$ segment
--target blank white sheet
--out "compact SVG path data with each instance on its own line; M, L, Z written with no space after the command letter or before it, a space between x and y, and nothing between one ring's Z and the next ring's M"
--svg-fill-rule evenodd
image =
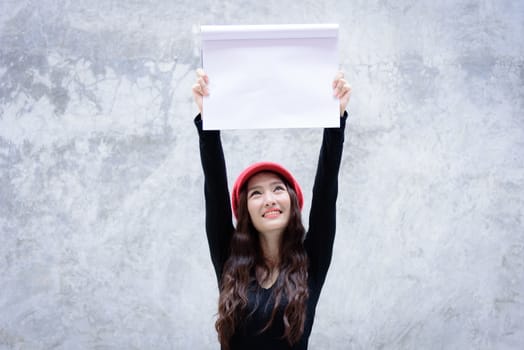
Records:
M338 69L338 25L334 24L320 25L309 25L206 26L202 26L202 65L210 79L209 89L210 95L204 98L203 113L203 128L207 130L285 128L338 127L340 122L339 113L339 101L334 97L331 84Z

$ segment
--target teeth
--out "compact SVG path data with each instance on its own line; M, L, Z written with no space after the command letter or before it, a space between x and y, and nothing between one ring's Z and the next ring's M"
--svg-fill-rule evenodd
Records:
M281 212L277 210L273 210L275 211L271 211L264 214L264 216L269 215L275 214L279 214Z

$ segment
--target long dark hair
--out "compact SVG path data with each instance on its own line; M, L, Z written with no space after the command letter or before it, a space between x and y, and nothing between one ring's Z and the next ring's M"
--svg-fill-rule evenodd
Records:
M229 341L246 313L248 302L247 292L250 285L254 280L257 267L263 269L269 277L271 269L264 257L259 241L258 234L252 223L247 206L247 190L245 184L239 195L237 227L232 237L230 247L230 255L225 264L221 280L218 313L218 318L215 324L221 345L225 350L229 349ZM265 332L272 324L281 301L284 296L287 301L283 316L284 330L283 338L291 345L298 342L304 331L308 295L307 280L307 271L308 261L303 244L305 233L296 192L283 178L282 180L286 185L290 198L290 215L288 224L283 233L280 254L279 277L275 283L274 294L274 307L269 321L260 332Z

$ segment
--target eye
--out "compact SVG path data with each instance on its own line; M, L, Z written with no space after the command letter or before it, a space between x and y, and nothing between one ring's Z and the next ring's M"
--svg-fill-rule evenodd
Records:
M286 188L282 185L277 185L274 190L274 192L279 192L286 191Z
M261 195L261 192L257 190L255 190L249 193L249 198L255 197L256 196Z

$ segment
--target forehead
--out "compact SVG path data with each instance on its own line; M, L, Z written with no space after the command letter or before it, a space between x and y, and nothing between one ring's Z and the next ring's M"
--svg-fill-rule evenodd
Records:
M271 172L259 172L251 177L248 181L247 184L247 189L258 186L262 186L276 182L278 182L283 183L282 179L276 174Z

